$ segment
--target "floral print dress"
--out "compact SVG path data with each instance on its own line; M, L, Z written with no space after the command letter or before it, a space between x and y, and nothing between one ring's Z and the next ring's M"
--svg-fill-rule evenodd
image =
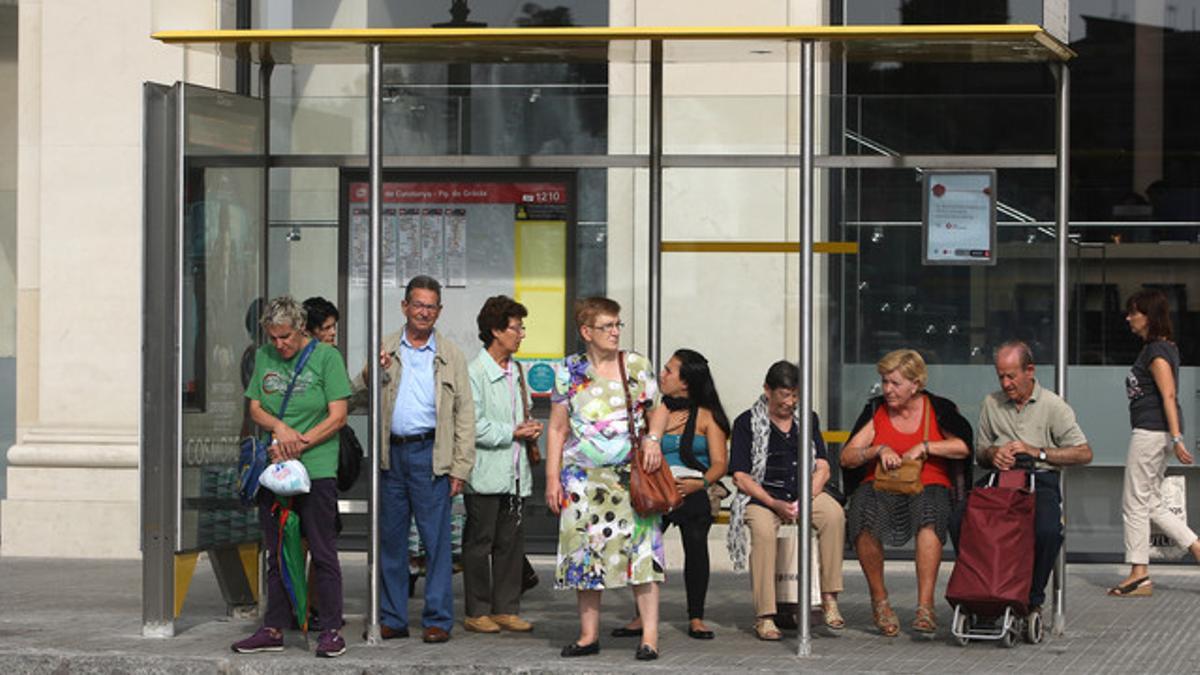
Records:
M600 590L663 580L665 564L659 515L640 516L633 510L629 496L629 463L633 455L623 383L599 376L583 354L566 358L557 371L552 403L568 406L570 433L564 445L561 479L563 485L556 574L557 589ZM657 391L654 369L646 358L630 351L624 355L636 426L640 428Z

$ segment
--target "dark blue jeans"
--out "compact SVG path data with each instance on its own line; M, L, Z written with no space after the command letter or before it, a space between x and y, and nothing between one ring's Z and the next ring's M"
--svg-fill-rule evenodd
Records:
M343 625L343 593L342 576L337 552L335 523L337 512L336 482L334 478L312 480L311 493L293 497L293 508L300 518L302 535L307 539L314 570L314 583L317 600L317 609L323 626L336 628ZM278 514L271 513L277 497L268 490L262 487L257 496L261 529L267 551L267 609L263 624L269 628L282 629L290 626L295 615L281 577L279 557L277 551L279 536Z
M453 603L449 480L447 476L432 476L433 440L389 446L390 469L382 473L380 518L381 623L393 629L408 628L409 572L409 554L408 549L410 522L415 518L419 536L426 549L425 605L422 614L422 627L437 627L449 632L453 624Z

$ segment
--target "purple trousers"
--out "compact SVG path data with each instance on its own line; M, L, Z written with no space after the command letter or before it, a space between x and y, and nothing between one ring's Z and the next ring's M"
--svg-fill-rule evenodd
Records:
M315 576L314 583L317 596L317 609L323 626L334 628L341 627L343 620L343 599L342 576L337 552L335 523L337 511L336 482L334 478L312 480L311 493L293 497L293 508L300 518L302 534L307 538ZM281 561L277 553L279 534L278 514L272 513L272 507L276 501L276 496L264 487L258 494L259 517L267 554L267 607L264 626L281 630L292 625L295 615L280 573Z

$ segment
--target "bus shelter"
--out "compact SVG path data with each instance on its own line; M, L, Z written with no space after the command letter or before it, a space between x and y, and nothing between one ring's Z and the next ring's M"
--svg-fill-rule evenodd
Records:
M238 93L183 82L145 85L145 175L142 466L143 634L172 636L198 552L207 552L230 610L254 605L258 598L260 557L255 513L240 506L235 497L237 438L253 432L242 406L246 358L262 340L256 318L272 284L270 223L293 185L274 185L272 169L322 167L342 170L337 200L346 218L336 226L338 294L345 325L371 375L367 430L382 419L378 359L363 358L384 334L385 308L401 278L436 268L449 288L471 274L472 255L459 247L467 224L466 208L435 209L440 225L432 235L414 224L411 237L436 237L438 257L410 259L414 244L404 238L405 218L434 212L405 205L409 191L453 191L458 203L502 204L517 213L510 248L518 298L552 315L537 337L537 358L551 362L573 344L567 303L588 291L573 273L577 206L564 197L578 186L560 170L582 168L629 172L631 216L646 227L608 235L632 238L634 282L629 290L639 322L634 341L658 364L663 355L664 258L678 254L698 257L780 255L795 261L795 273L777 290L795 324L779 328L794 338L801 378L800 410L813 409L819 369L814 362L814 271L818 255L855 254L854 242L818 241L820 171L850 168L987 172L1010 167L1054 172L1056 391L1066 396L1069 49L1037 25L930 26L847 26L163 31L153 39L183 47L182 58L237 71ZM821 151L818 59L1045 64L1055 74L1055 150L1038 154L971 155L837 154ZM601 151L473 153L464 150L488 110L460 96L456 115L469 122L449 130L458 152L426 152L420 143L388 145L387 110L404 101L395 78L422 64L448 68L449 89L464 89L471 64L618 65L636 81L628 100L608 100L607 125L633 127L626 144ZM775 119L744 110L742 124L776 123L784 140L774 151L740 152L667 152L664 106L665 73L678 66L693 74L726 62L782 68L787 74L785 114ZM779 169L786 175L784 237L739 242L735 233L698 238L664 236L664 172L721 170L729 168ZM362 79L362 92L341 97L336 114L273 93L273 75L280 67L328 66L333 78ZM367 470L368 641L379 641L378 517L380 472ZM277 127L306 113L338 120L350 151L312 151ZM810 539L798 536L800 605L811 604ZM1054 586L1054 631L1065 627L1064 558L1060 555ZM811 455L800 453L801 523L810 520ZM452 173L519 171L520 181L443 181ZM811 653L809 612L800 611L799 655ZM364 434L368 467L378 463L377 433ZM800 447L808 447L815 432L807 415L801 415ZM302 231L293 223L286 239L299 241ZM257 93L246 82L257 72Z

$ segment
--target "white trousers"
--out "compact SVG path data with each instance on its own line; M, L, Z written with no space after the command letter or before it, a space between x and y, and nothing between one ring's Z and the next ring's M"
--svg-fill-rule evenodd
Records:
M1130 441L1124 475L1122 510L1124 529L1125 561L1130 564L1145 565L1149 563L1149 541L1151 520L1180 547L1187 548L1197 540L1197 535L1185 522L1164 508L1161 501L1161 489L1169 456L1173 456L1170 432L1133 429Z

